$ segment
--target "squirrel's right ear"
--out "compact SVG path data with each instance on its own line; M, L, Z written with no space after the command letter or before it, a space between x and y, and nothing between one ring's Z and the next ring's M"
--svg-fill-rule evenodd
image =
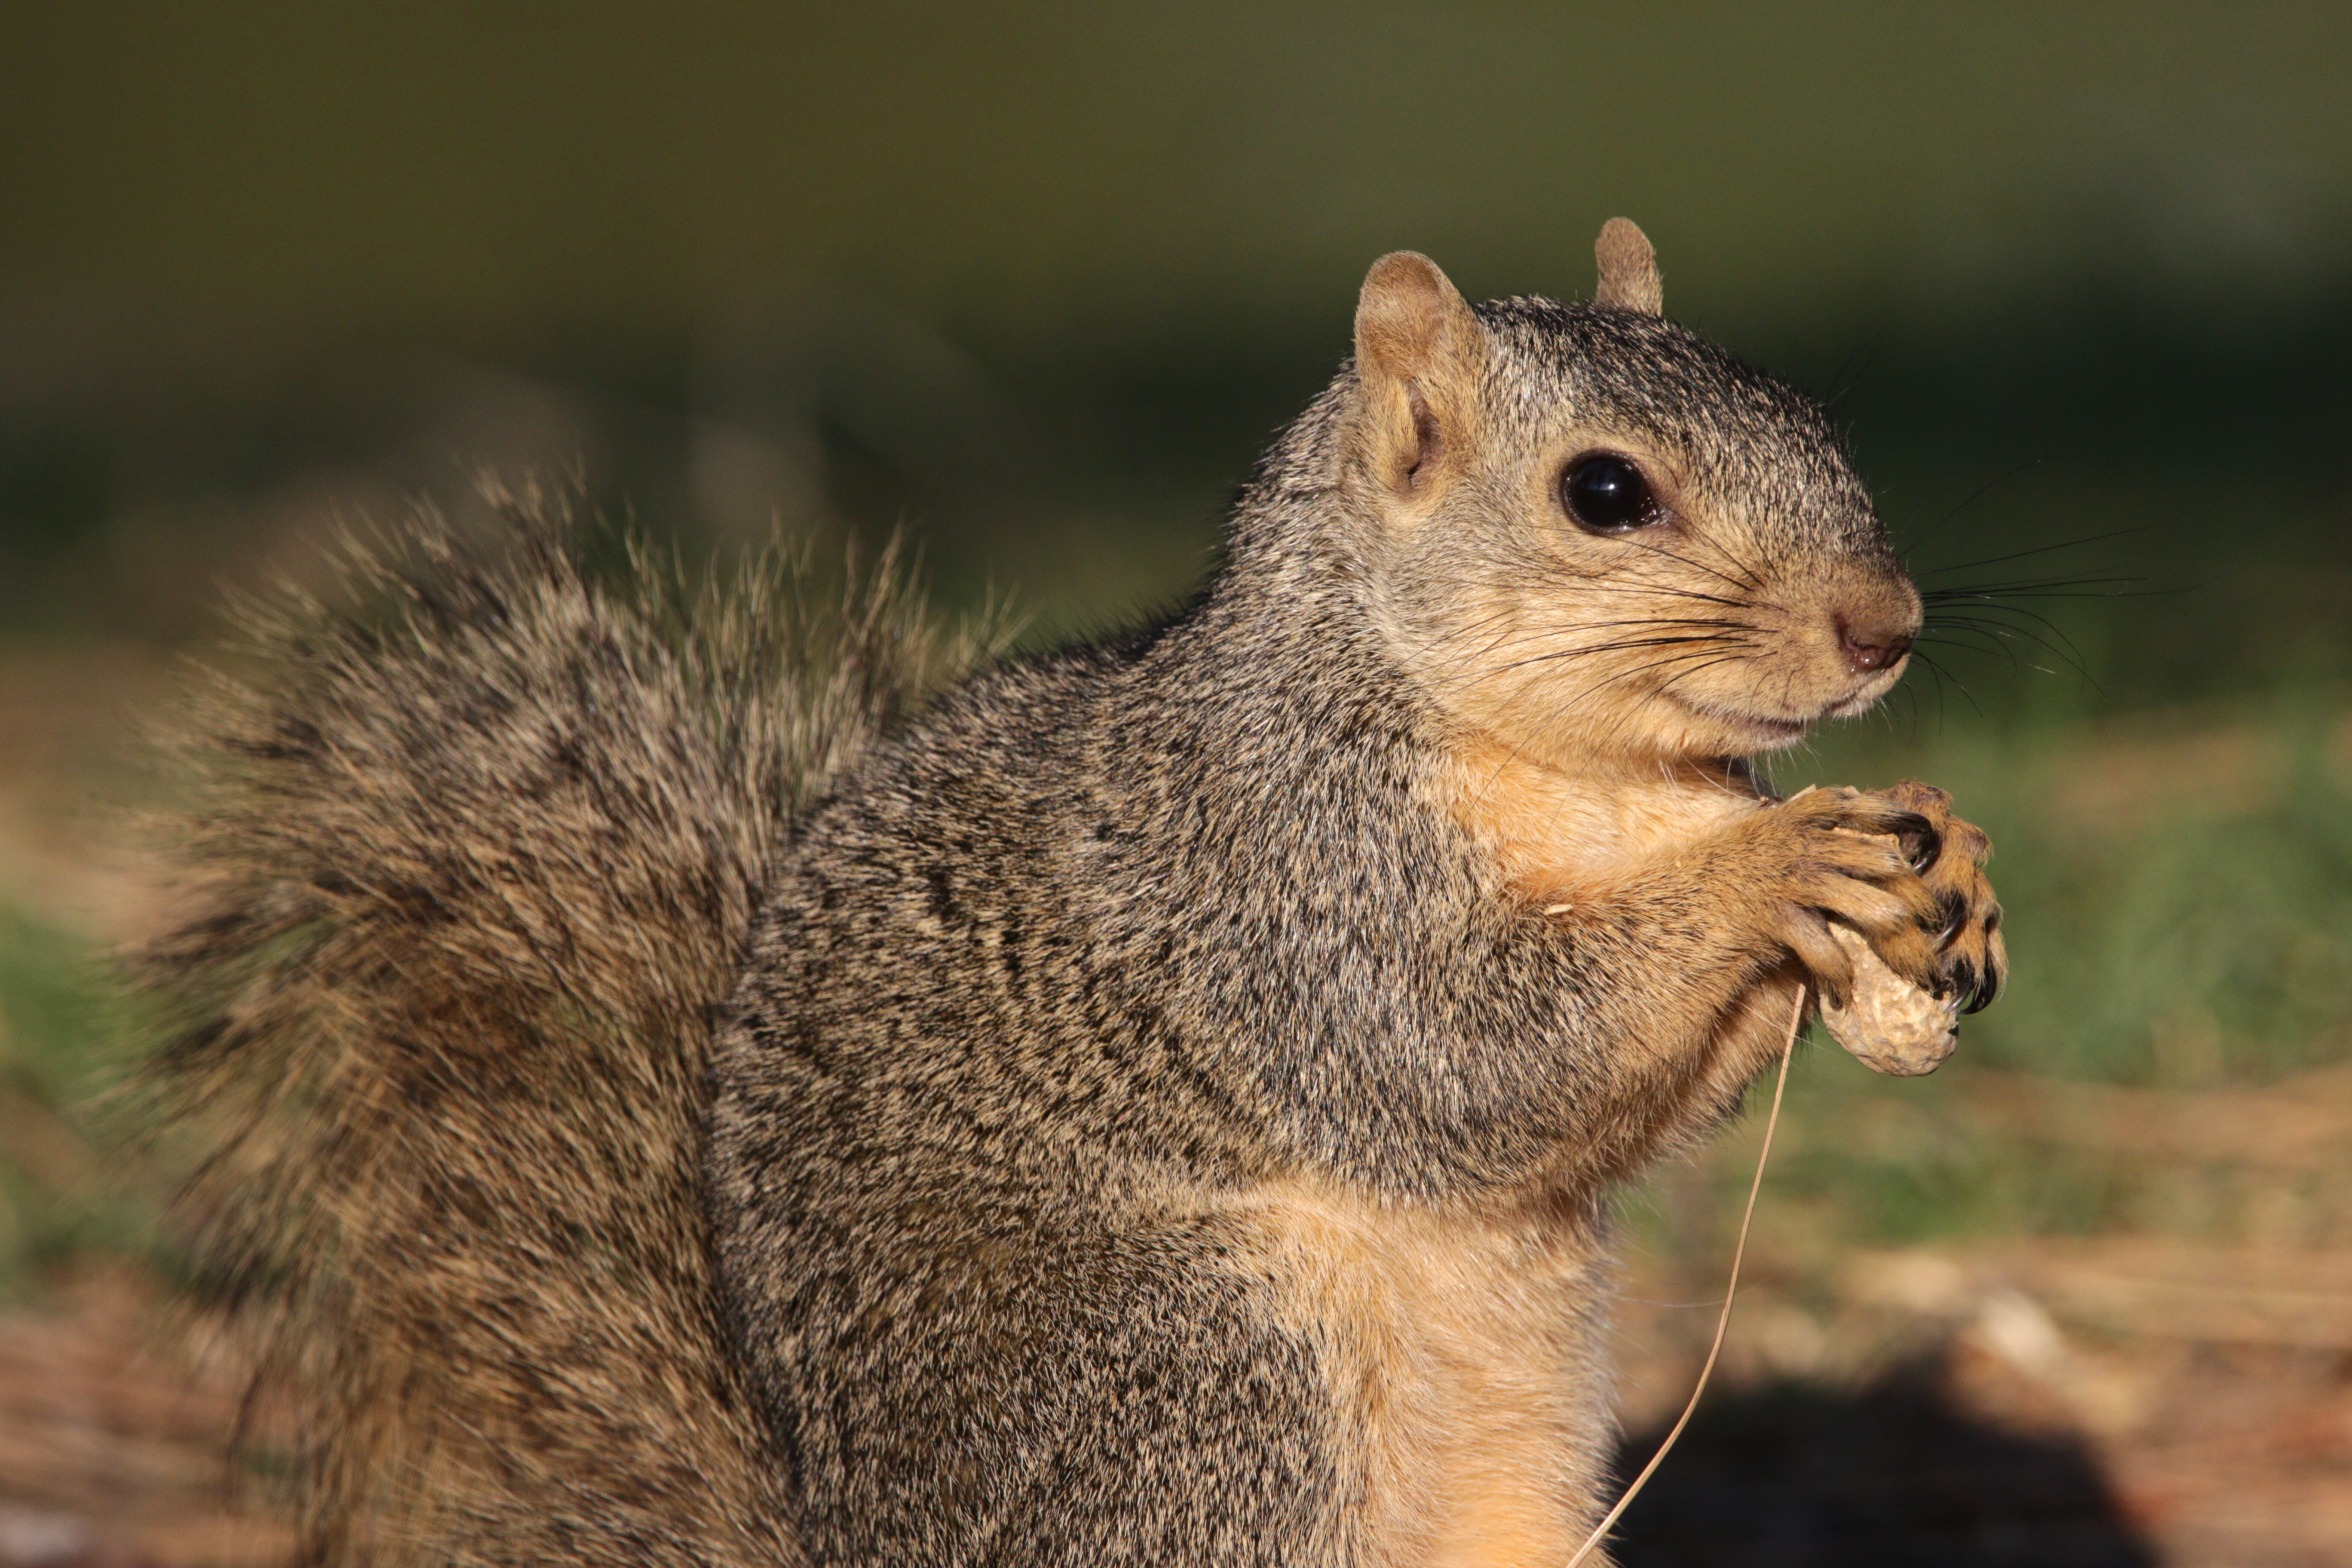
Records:
M1595 248L1599 276L1595 304L1653 315L1662 315L1662 283L1651 243L1641 229L1629 219L1618 217L1608 220L1600 231Z
M1427 484L1459 423L1467 417L1482 331L1469 305L1433 261L1418 253L1401 251L1382 256L1371 268L1361 289L1355 320L1356 367L1375 439L1388 449L1384 463L1400 489L1411 491Z

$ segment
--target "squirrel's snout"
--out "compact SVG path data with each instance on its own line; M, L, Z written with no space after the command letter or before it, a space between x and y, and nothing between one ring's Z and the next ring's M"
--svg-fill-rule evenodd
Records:
M1839 645L1850 669L1858 675L1877 672L1894 664L1911 650L1916 633L1910 626L1861 618L1849 619L1844 613L1834 617Z

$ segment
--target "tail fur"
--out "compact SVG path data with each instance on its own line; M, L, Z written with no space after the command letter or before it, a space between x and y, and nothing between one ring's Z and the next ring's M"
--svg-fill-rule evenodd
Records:
M509 537L483 552L427 517L407 546L351 552L355 607L295 601L257 617L251 673L215 680L188 744L196 803L171 824L183 915L141 955L175 1025L156 1071L205 1158L188 1191L200 1264L265 1343L269 1381L292 1397L305 1557L323 1563L794 1564L787 1462L771 1450L724 1348L697 1171L711 1017L730 989L755 900L804 803L901 711L978 650L934 630L894 558L817 604L797 562L781 557L725 586L691 587L637 549L615 583L593 573L566 504L533 491L498 493Z

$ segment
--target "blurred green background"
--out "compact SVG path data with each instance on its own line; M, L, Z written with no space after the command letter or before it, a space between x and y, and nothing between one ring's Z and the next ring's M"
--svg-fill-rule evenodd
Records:
M124 6L8 7L0 43L0 612L12 629L176 634L202 621L206 583L334 497L363 510L458 486L469 466L585 462L596 487L661 527L712 540L821 519L916 529L950 594L1004 582L1055 623L1113 616L1189 581L1232 484L1343 353L1356 281L1383 249L1423 248L1474 294L1589 291L1591 235L1612 212L1635 215L1659 244L1675 314L1822 392L1833 392L1893 523L1928 567L2130 525L2150 532L2052 565L2144 575L2200 590L2156 612L2096 617L2096 676L2117 703L2223 695L2340 667L2352 303L2352 15L2330 6L916 6Z
M1588 293L1598 224L1628 213L1657 241L1670 313L1831 398L1922 581L2002 588L2011 606L1953 626L1886 711L1783 763L1782 782L1934 778L1994 833L2016 967L2010 996L1967 1029L1960 1063L1929 1084L1884 1084L1829 1052L1806 1062L1781 1192L1844 1246L2022 1234L2161 1233L2196 1242L2352 1247L2352 1189L2331 1165L2289 1194L2231 1167L2184 1196L2184 1174L2019 1131L1987 1109L2020 1083L2311 1097L2352 1045L2352 7L2156 4L870 6L537 4L10 6L0 10L0 658L7 833L32 846L0 861L0 1053L17 1128L70 1102L108 1025L96 953L121 910L72 880L74 806L111 778L117 697L152 693L152 657L214 629L222 588L317 572L314 549L338 515L392 521L419 495L463 511L472 472L579 469L593 495L700 554L787 529L828 537L909 529L950 603L1009 589L1041 639L1111 625L1183 593L1201 574L1232 487L1344 354L1356 283L1383 250L1426 250L1471 294ZM0 1158L0 1254L19 1263L73 1256L105 1207L30 1154Z
M597 496L700 552L767 533L911 530L950 602L1010 589L1042 637L1111 624L1181 593L1199 576L1233 485L1345 351L1355 282L1383 249L1424 248L1473 293L1586 293L1600 220L1632 213L1659 244L1673 313L1830 397L1924 582L2036 587L1943 645L1883 716L1782 765L1785 780L1919 773L1951 783L1997 835L2018 963L2012 997L1970 1030L1985 1056L2017 1066L2180 1085L2278 1073L2344 1054L2352 1004L2352 833L2342 686L2352 645L2352 10L2322 6L1262 7L87 6L0 11L0 639L19 651L176 645L213 627L222 588L315 571L314 544L338 517L393 520L419 495L462 508L475 469L580 469Z

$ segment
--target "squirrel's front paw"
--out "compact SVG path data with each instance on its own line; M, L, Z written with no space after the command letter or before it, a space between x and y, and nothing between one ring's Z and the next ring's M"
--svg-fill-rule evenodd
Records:
M1835 787L1810 789L1766 808L1746 825L1764 859L1770 933L1807 967L1818 992L1833 1005L1843 1005L1854 983L1853 957L1831 934L1832 921L1858 932L1890 970L1925 991L1947 984L1942 944L1952 914L1942 891L1927 878L1946 854L1939 821L1889 792L1868 793Z
M1943 914L1935 935L1937 958L1936 983L1929 987L1939 998L1961 997L1963 1013L1979 1012L1996 998L2005 982L2007 967L2005 943L2000 933L2001 909L1983 869L1992 851L1984 831L1952 814L1949 793L1916 780L1907 780L1882 793L1880 797L1926 821L1927 832L1905 839L1905 846Z

